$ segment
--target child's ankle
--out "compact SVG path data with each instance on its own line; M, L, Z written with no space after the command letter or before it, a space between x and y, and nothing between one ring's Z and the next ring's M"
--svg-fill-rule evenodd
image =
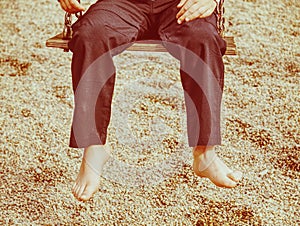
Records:
M194 158L207 153L209 150L209 152L214 151L214 146L196 146L195 148L194 146L193 152Z

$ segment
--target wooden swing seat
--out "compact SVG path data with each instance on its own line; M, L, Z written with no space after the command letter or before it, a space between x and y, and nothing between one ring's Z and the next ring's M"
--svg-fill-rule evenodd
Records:
M159 42L161 41L149 40L138 40L140 41L136 41L133 45L126 49L128 51L134 51L153 52L167 52L167 51L164 46ZM63 38L63 33L61 33L51 38L46 41L46 45L47 47L60 48L66 50L64 51L68 51L68 45L69 39L67 39ZM233 36L225 36L224 38L227 43L227 48L225 54L226 55L236 55L236 45Z

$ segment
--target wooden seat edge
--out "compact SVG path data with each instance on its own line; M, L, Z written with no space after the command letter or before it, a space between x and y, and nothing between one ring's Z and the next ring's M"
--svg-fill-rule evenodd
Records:
M137 51L156 52L167 52L167 51L164 46L159 42L161 41L149 40L142 40L136 42L126 50L129 51ZM63 39L63 37L62 33L60 33L51 38L46 41L46 45L47 47L58 48L65 49L63 50L68 50L68 45L69 39ZM227 43L227 48L225 54L226 55L236 55L236 45L233 36L225 36L224 38Z

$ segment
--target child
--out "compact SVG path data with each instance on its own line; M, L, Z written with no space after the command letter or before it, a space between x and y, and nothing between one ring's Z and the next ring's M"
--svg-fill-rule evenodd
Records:
M180 74L183 87L187 114L187 122L189 146L193 148L194 163L193 168L197 176L209 178L216 186L231 188L235 187L242 176L242 172L230 170L216 154L213 146L221 144L220 123L220 112L221 100L224 82L224 67L222 59L226 49L226 43L219 35L216 28L217 19L214 11L218 3L213 0L101 0L93 4L83 16L72 26L73 36L69 44L69 49L73 52L72 67L72 76L75 106L70 142L70 146L76 148L85 148L80 170L72 190L76 199L84 201L90 199L99 186L99 178L104 164L109 159L110 151L106 143L107 128L110 120L112 98L115 79L115 69L112 57L124 50L135 41L143 38L150 34L150 38L161 40L166 49L176 58L180 60ZM60 0L61 7L70 14L85 10L76 0Z

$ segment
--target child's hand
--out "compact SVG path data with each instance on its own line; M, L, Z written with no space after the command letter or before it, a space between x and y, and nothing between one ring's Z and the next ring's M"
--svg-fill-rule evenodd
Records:
M63 10L65 10L67 12L72 13L76 13L82 11L86 10L85 9L77 0L58 0Z
M213 0L181 0L179 4L176 6L181 9L180 10L176 15L177 21L180 25L183 21L190 21L197 18L202 18L210 16L213 12L216 6L216 2Z

